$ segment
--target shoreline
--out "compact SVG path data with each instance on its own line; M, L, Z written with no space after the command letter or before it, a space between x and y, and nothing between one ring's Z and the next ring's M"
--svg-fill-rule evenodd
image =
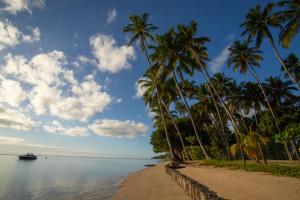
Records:
M160 162L151 167L147 167L138 171L134 172L128 174L124 181L120 184L118 189L114 196L112 196L111 200L134 200L138 199L149 200L159 199L170 200L191 200L178 185L172 180L170 176L165 173L165 169L164 166L169 162L163 161L165 162Z

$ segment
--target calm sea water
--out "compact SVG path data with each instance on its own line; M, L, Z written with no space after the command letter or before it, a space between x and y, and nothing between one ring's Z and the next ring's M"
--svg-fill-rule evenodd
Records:
M157 161L150 160L116 159L83 158L69 157L48 157L46 160L45 157L40 157L36 160L32 161L28 161L18 160L16 156L8 156L0 155L0 200L34 200L39 199L46 200L50 199L59 200L78 199L91 200L98 199L103 200L108 199L113 196L123 179L130 173L144 168L144 164L152 164Z

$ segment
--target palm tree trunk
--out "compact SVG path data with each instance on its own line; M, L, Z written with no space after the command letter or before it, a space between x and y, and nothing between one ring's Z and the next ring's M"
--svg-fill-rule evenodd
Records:
M293 160L292 156L288 148L287 142L284 142L284 146L287 154L288 155L288 159L291 160Z
M188 153L187 155L186 149L182 136L176 123L167 106L161 98L161 100L162 104L167 112L175 128L180 139L181 144L183 148L184 157L185 157L188 162L189 160Z
M259 85L260 88L263 94L268 107L274 120L278 133L280 133L280 130L277 118L276 118L272 108L270 104L266 94L262 86L262 84L258 75L255 70L252 66L248 65L251 72ZM287 145L285 142L285 146L286 152L289 158L289 160L293 160L292 159L290 152L287 147Z
M300 87L300 86L299 82L297 82L295 77L291 74L284 63L278 50L276 47L276 46L272 40L272 39L269 38L270 41L273 49L277 58L284 69L285 71L293 82L297 85L299 91Z
M267 164L267 161L266 160L263 152L261 146L260 142L257 142L261 156L264 162L264 164L268 165Z
M166 126L166 125L163 112L161 104L162 104L160 100L160 95L157 85L156 88L159 99L159 107L163 122L163 124L165 132L167 142L170 152L172 161L173 160L174 160L173 148L172 147L169 136ZM151 68L152 65L151 64L148 54L144 41L143 37L140 37L140 39L142 43L146 57L150 68Z
M237 134L240 134L240 132L237 125L236 124L232 115L225 104L223 100L220 96L217 91L213 85L211 81L211 78L208 73L205 67L203 66L202 65L195 53L193 49L191 48L190 47L191 53L192 51L193 56L196 60L196 61L205 72L205 73L208 78L207 80L204 75L201 70L201 73L204 79L213 90L214 92L217 96L221 104L225 110L225 111L229 118L232 124L234 129L235 129L235 134L237 142L239 145L240 152L242 157L243 163L246 164L246 162L243 151L241 143L239 138Z
M262 83L259 77L254 68L250 65L248 65L250 70L250 71L256 80L259 85L260 88L263 94L268 107L274 120L278 133L280 132L279 124L277 119L274 113L267 96L263 87L262 88Z
M222 133L220 134L223 134L224 141L226 149L227 155L227 157L230 161L231 157L230 152L229 147L230 149L229 145L227 135L225 132L225 128L221 117L220 112L218 107L214 96L211 90L211 89L207 83L205 85L209 91L209 92L212 97L212 101L213 99L214 106L216 110L219 121L220 121Z
M171 158L173 161L175 157L174 156L173 149L170 141L169 134L167 130L165 120L164 115L161 104L162 104L160 98L158 99L159 101L159 107L162 119L165 132L166 138L168 145L169 149L170 149ZM159 92L157 89L158 96L160 96Z
M292 140L290 140L293 150L295 153L298 160L300 160L299 153L297 149L294 141Z
M174 70L173 72L173 78L175 82L176 87L180 95L183 100L188 112L189 116L191 120L194 131L198 141L201 149L206 159L209 160L211 159L204 147L200 138L194 122L194 120L191 113L190 109L184 96L183 95L178 83Z

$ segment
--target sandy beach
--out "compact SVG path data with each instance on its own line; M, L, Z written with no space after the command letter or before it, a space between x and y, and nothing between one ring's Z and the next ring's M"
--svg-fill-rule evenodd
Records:
M188 176L206 186L211 190L217 193L222 198L236 200L270 200L268 199L277 200L287 199L292 200L298 200L300 195L300 180L295 178L285 177L280 177L258 172L251 172L231 170L222 168L204 167L189 167L180 169L180 172ZM117 194L111 199L116 200L136 200L140 199L147 200L154 200L158 199L165 200L186 200L190 199L178 185L165 173L164 168L165 162L157 165L129 175L127 179L123 183Z
M168 163L164 162L156 165L157 166L147 168L138 172L129 175L122 185L120 189L117 193L111 200L191 200L184 192L165 172L164 166Z

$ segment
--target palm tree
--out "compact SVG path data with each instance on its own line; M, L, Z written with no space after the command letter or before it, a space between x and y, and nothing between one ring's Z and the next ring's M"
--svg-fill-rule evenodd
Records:
M152 40L154 39L151 33L152 32L158 28L152 24L148 23L149 13L145 13L141 16L137 15L133 15L129 17L129 18L132 23L124 27L123 30L124 33L129 33L133 34L128 44L128 46L132 45L134 42L139 41L142 52L144 52L147 58L148 63L150 68L152 66L148 55L147 48L148 48L147 41ZM174 161L174 156L171 143L170 142L169 135L167 130L163 113L161 100L159 92L158 87L153 76L149 70L148 74L146 71L145 76L147 78L141 79L139 81L141 85L142 83L143 87L147 88L148 94L146 91L145 95L148 95L148 98L152 96L154 96L150 94L156 91L157 95L157 100L159 105L160 113L162 117L163 124L165 131L167 141L170 151L172 161L173 159ZM145 98L146 103L147 102L147 98Z
M294 76L289 72L275 44L271 31L269 27L275 27L275 28L280 26L280 20L272 14L272 11L275 6L274 2L266 5L266 6L263 10L260 5L257 5L254 9L250 9L249 13L246 15L246 19L244 23L241 24L241 27L245 28L241 35L248 35L248 40L249 40L254 37L255 37L255 41L257 46L259 47L265 37L268 39L274 51L277 58L286 72L294 83L298 85L298 86L300 90L300 85L296 80Z
M241 73L245 73L249 70L252 74L256 80L260 88L263 95L264 95L265 101L268 107L276 126L278 133L280 132L279 124L277 118L276 118L265 91L262 85L262 83L254 67L260 67L260 66L259 62L263 59L261 56L261 51L257 48L259 47L249 47L249 43L250 41L249 40L242 43L239 41L235 41L231 47L229 49L229 57L227 62L229 66L233 65L234 72L235 71L239 69ZM289 154L286 144L285 145L288 156ZM291 159L290 157L289 155L289 159Z
M138 41L140 44L141 51L145 53L150 67L151 67L151 65L148 54L147 50L148 46L148 41L150 40L154 40L154 38L151 33L157 29L159 28L157 27L152 24L148 23L149 15L148 13L144 13L144 14L140 16L138 15L131 15L129 18L132 23L124 27L123 30L124 33L130 33L133 35L132 36L128 43L128 47L135 43L134 42Z
M293 53L291 53L284 61L285 65L291 75L292 74L294 76L296 81L299 82L300 80L300 61L298 57ZM285 74L285 78L288 78L289 76L286 72ZM284 70L283 66L281 70L284 71Z
M236 123L233 116L222 99L214 86L211 82L211 78L206 68L206 61L209 61L208 56L207 49L204 44L210 40L206 37L196 37L197 27L197 22L192 21L189 26L178 25L178 29L179 33L178 34L179 42L178 42L181 46L183 52L181 55L183 61L189 63L189 67L184 67L187 65L181 65L186 71L193 72L194 69L199 70L202 77L207 84L207 88L213 98L214 104L216 104L214 97L214 93L216 95L225 111L229 118L235 130L235 134L240 134L240 132ZM240 148L241 156L245 164L245 161L242 149ZM240 138L236 135L237 140ZM218 110L217 105L216 108Z
M280 39L281 45L285 48L289 48L290 45L292 41L296 35L299 31L300 23L300 1L298 0L282 0L277 4L281 7L287 7L287 10L280 11L275 14L275 15L285 23L280 33Z
M277 128L279 133L280 131L277 118L276 118L267 96L264 89L262 85L262 83L254 67L260 67L260 66L259 62L263 59L261 55L261 51L256 47L249 47L249 41L239 42L241 41L235 41L231 47L229 49L229 57L227 62L229 66L233 65L233 70L235 71L239 69L240 73L246 74L248 70L250 71L257 82L264 96L265 100L274 120Z
M175 159L171 142L170 143L170 138L169 134L167 130L165 117L164 114L162 107L162 103L155 76L150 70L147 70L143 78L139 80L139 84L140 84L142 88L145 88L145 91L143 97L145 103L150 107L159 107L159 110L165 132L166 138L170 152L171 156L172 161L173 160Z
M178 70L177 66L177 62L180 62L180 64L186 66L186 63L182 62L180 55L178 52L180 48L180 46L177 42L175 37L175 33L173 29L170 29L168 32L163 35L159 36L156 37L157 45L158 46L151 46L152 50L153 48L153 52L150 57L150 58L155 61L161 66L157 76L161 78L165 76L171 76L173 79L178 92L186 107L196 136L199 143L199 145L206 159L211 159L206 150L201 140L198 132L196 127L194 119L191 113L190 108L185 97L182 92L177 79L176 74L176 70Z

